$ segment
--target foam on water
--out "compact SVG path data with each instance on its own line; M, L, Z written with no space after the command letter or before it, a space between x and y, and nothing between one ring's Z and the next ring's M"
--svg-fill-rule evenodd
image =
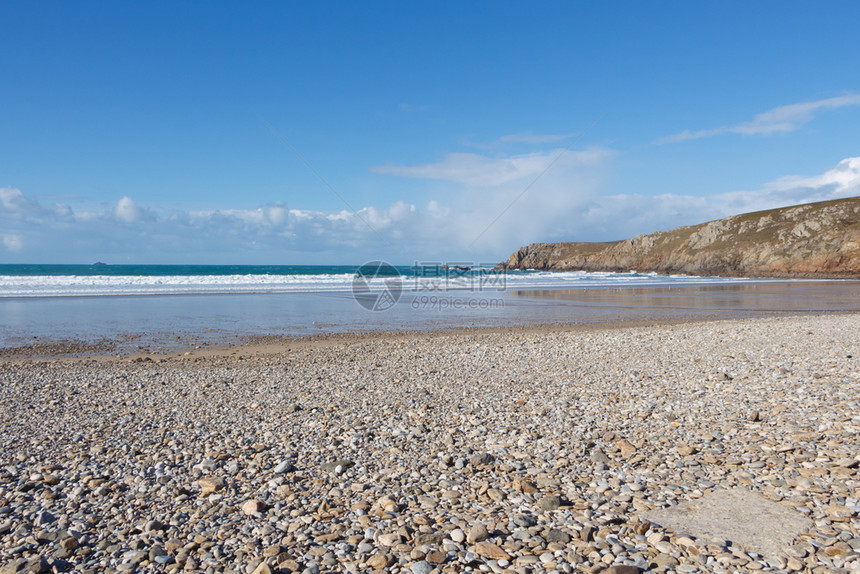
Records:
M354 273L321 273L315 274L150 275L0 275L0 298L172 295L181 294L213 294L323 292L349 291L352 287ZM594 288L603 287L688 285L744 282L750 279L680 276L665 276L639 273L575 272L513 271L499 274L475 273L462 276L424 278L406 275L401 278L403 289L417 291L434 287L438 290L451 291L461 290L490 292L515 289L576 288Z
M87 276L0 276L0 297L114 296L190 294L247 293L273 293L342 290L350 288L353 274L328 275L328 274L314 275L240 275L108 276L103 275Z

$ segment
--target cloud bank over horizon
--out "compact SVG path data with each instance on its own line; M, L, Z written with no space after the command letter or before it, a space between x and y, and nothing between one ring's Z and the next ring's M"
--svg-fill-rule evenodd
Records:
M400 199L386 206L365 206L358 210L319 211L273 203L250 208L168 210L124 196L109 204L76 206L29 196L15 187L0 188L0 251L6 260L25 262L85 262L108 259L112 262L193 263L356 263L377 257L401 264L421 260L474 260L477 264L499 261L521 245L541 241L597 241L617 239L752 211L860 195L860 157L848 157L821 174L809 176L792 175L778 178L755 190L735 190L709 196L669 194L650 196L634 194L602 195L602 176L617 154L610 149L592 148L571 153L524 195L522 186L541 173L541 162L551 161L553 152L503 157L462 154L422 166L386 168L386 172L404 177L445 180L459 186L460 193L418 204ZM493 175L495 165L510 167L503 175ZM42 256L51 252L53 261Z

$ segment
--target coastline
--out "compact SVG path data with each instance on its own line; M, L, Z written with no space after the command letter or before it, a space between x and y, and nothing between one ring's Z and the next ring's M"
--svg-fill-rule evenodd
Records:
M387 342L433 341L438 338L480 337L490 335L506 335L590 334L599 332L656 327L691 326L734 321L753 321L763 319L842 316L860 316L860 311L762 311L740 315L720 313L671 317L653 317L646 319L622 319L608 318L604 321L539 323L498 326L385 331L331 332L312 335L289 336L264 334L243 336L235 342L211 344L207 341L191 341L188 346L154 350L133 350L109 339L91 342L71 339L42 341L18 346L0 347L0 367L4 363L25 363L51 361L70 362L160 362L239 358L272 358L282 354L305 349ZM126 338L134 340L141 336L127 333Z
M794 315L860 312L860 281L798 281L640 287L553 289L520 289L497 293L445 292L435 295L405 293L392 309L373 313L359 306L349 294L225 295L81 298L0 301L4 313L4 338L0 339L0 360L27 358L114 356L157 359L187 354L198 356L213 352L236 353L266 352L254 346L299 345L306 340L315 343L385 337L421 337L435 334L597 329L628 325L670 324L696 321Z
M97 359L0 362L0 408L5 414L0 438L0 563L49 565L81 572L212 570L227 572L440 572L597 572L613 567L688 571L856 569L860 503L856 499L859 423L855 401L860 391L860 315L854 313L640 325L345 336L272 343L272 352L169 357L164 360ZM684 505L724 495L747 497L720 501L730 515L715 532L674 522L687 516Z
M438 338L457 337L478 337L488 335L509 334L589 333L609 330L706 323L738 319L721 315L715 315L709 318L693 317L682 317L670 319L649 319L579 323L553 323L447 329L382 331L340 332L293 336L271 335L249 335L236 342L211 345L205 342L199 346L193 340L190 346L169 350L143 351L118 348L115 341L109 340L90 342L78 340L48 340L30 344L0 348L0 366L4 362L34 362L53 361L72 362L107 361L132 362L151 361L156 362L239 357L270 358L283 353L302 349L343 345L358 345L383 341L392 342L422 340L431 341ZM789 316L802 316L810 314L799 313ZM840 314L854 314L849 311Z

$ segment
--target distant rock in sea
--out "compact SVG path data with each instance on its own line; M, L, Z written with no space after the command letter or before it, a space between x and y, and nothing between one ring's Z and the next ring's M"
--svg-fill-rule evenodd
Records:
M95 263L91 266L106 266L107 264L103 262L99 261Z
M720 220L644 235L621 241L597 243L535 243L522 248L498 265L497 269L531 269L560 271L625 272L632 270L668 274L727 276L851 278L860 278L860 196L731 216Z

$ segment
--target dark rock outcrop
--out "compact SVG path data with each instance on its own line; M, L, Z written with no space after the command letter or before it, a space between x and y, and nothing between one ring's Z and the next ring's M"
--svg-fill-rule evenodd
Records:
M631 271L698 275L783 277L860 278L860 197L856 197L743 214L719 220L636 237L622 241L598 243L535 243L520 249L496 267L502 269L532 269L566 271Z

